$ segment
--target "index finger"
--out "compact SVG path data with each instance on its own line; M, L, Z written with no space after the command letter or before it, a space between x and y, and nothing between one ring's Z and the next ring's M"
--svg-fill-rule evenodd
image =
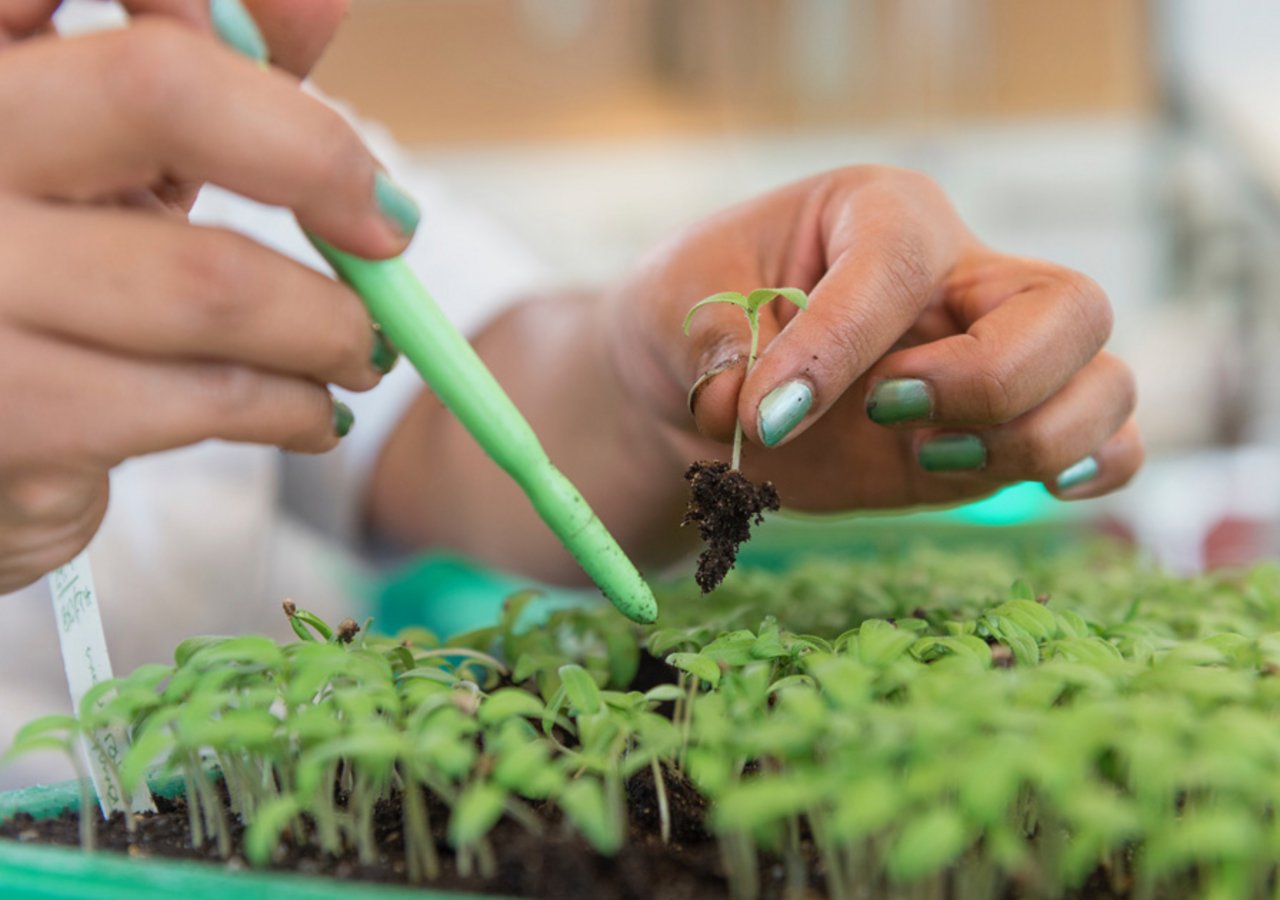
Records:
M364 257L385 258L401 252L418 221L414 203L388 180L363 143L337 113L300 91L292 78L257 66L183 25L154 17L122 30L68 39L43 38L26 42L0 55L0 118L23 124L23 140L0 143L0 185L19 193L77 201L92 200L165 181L215 183L256 200L293 209L304 226L344 250Z
M899 173L884 181L874 181L844 197L835 197L829 211L824 213L823 240L833 261L812 291L807 310L794 316L762 353L740 393L739 416L749 437L769 447L796 436L829 409L870 366L892 348L920 315L954 261L967 234L952 215L938 215L938 200L949 214L950 208L934 183L912 173Z

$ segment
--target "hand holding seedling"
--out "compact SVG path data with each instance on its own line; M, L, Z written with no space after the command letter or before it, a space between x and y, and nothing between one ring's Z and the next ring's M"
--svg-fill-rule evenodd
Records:
M807 179L712 217L669 240L605 295L565 292L540 296L506 311L475 338L475 347L543 439L552 460L573 480L630 554L656 565L687 554L695 536L678 528L687 501L683 475L692 460L725 459L739 422L743 431L742 472L755 482L772 481L784 506L815 511L892 508L979 498L1012 481L1036 479L1066 499L1095 496L1125 484L1141 463L1143 449L1131 416L1135 395L1128 367L1102 350L1112 318L1107 299L1088 278L1057 266L999 254L975 240L937 186L921 175L876 167L854 167ZM544 533L517 495L431 397L421 399L386 449L373 484L371 513L377 524L414 542L455 547L467 554L549 580L573 579L577 568ZM693 304L721 291L748 293L762 286L797 288L809 294L806 311L780 299L758 309L760 359L748 377L744 374L753 336L743 310L722 302L699 309L685 338L681 328Z
M856 166L794 184L707 220L651 257L615 296L623 347L618 366L632 397L671 433L687 459L721 456L714 444L731 441L739 424L751 446L741 456L745 473L774 481L784 505L809 510L840 510L954 502L982 496L1009 482L1037 479L1063 498L1093 497L1124 484L1141 464L1142 449L1133 414L1133 379L1125 364L1101 350L1111 328L1111 312L1103 292L1085 277L1055 265L999 254L974 239L936 184L912 172ZM680 337L682 323L697 300L721 291L751 290L761 285L791 285L809 292L808 309L777 301L759 310L759 361L745 373L753 335L741 310L724 303L708 304L689 319L689 339Z
M296 76L304 74L332 33L346 3L264 0L251 4L263 33L233 0L125 0L138 19L126 30L62 39L45 27L56 2L0 2L0 110L15 136L0 149L0 285L0 395L5 398L5 439L0 444L0 594L19 587L79 552L96 529L107 502L107 471L125 458L217 437L313 452L331 448L350 425L349 412L332 401L325 384L361 390L375 386L388 359L357 296L350 289L239 236L186 224L184 214L201 182L211 181L263 202L290 206L308 228L348 251L375 258L402 252L413 225L372 155L338 115L298 90ZM245 54L266 62L268 44L275 68L268 70Z

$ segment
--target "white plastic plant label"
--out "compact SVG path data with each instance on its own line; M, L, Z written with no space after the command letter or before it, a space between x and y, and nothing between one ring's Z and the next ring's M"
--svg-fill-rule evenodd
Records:
M78 711L83 697L94 684L113 678L99 606L87 550L50 574L49 581L65 670L74 711ZM111 762L118 767L127 748L127 735L120 729L107 729L95 735L94 741L85 740L82 748L88 760L90 774L105 818L115 811L125 811L120 785L112 775ZM153 799L145 784L140 786L131 799L133 812L156 811Z

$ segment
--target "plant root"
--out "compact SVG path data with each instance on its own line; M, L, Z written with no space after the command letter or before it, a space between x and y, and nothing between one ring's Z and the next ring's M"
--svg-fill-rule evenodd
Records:
M704 595L715 589L735 564L740 545L749 539L752 525L762 523L764 511L777 511L781 504L776 490L770 481L757 485L723 461L697 461L685 472L685 479L690 482L690 501L681 525L696 524L702 538L708 545L699 556L696 580Z

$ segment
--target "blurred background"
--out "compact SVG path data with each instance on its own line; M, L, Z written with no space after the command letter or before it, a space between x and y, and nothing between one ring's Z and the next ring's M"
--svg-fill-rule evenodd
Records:
M1070 3L1029 3L1024 0L354 0L350 19L314 77L320 87L386 127L455 193L525 241L562 281L597 282L614 276L668 231L736 200L829 167L874 161L927 171L946 188L978 235L1001 250L1047 258L1083 271L1104 285L1118 313L1113 348L1136 367L1151 463L1131 489L1112 499L1068 508L1024 491L993 512L998 521L1074 515L1131 537L1170 565L1184 570L1275 555L1280 533L1280 100L1280 5L1271 0L1074 0Z

